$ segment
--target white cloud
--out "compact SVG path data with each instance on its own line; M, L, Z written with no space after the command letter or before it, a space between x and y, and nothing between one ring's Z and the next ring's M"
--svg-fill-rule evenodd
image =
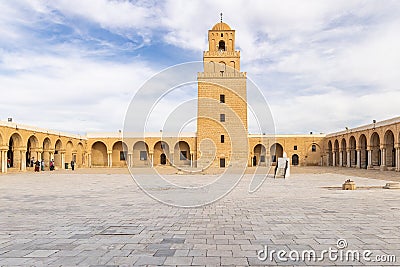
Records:
M128 29L126 28L136 29L154 27L157 25L158 21L153 19L158 17L159 13L159 8L154 5L141 5L142 2L118 1L96 0L88 0L84 1L74 0L60 0L58 1L48 1L45 8L42 1L33 1L39 9L46 10L56 10L69 17L74 18L83 18L92 22L100 24L103 28L118 29Z
M72 57L45 56L25 54L16 55L4 55L3 58L11 58L15 61L11 63L9 59L5 59L5 64L17 72L11 76L0 75L0 91L7 92L7 98L0 98L0 114L6 117L14 117L17 121L29 124L36 120L44 121L42 127L54 128L64 130L84 132L92 130L100 131L121 129L125 112L131 98L146 78L151 76L154 72L146 63L138 61L129 64L104 62ZM80 123L85 127L76 127Z

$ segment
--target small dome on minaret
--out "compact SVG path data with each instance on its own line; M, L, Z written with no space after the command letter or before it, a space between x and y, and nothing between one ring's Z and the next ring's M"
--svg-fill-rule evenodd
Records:
M212 30L216 31L220 31L231 30L230 26L227 24L223 22L222 17L223 13L220 13L220 22L214 25L212 29Z
M216 31L227 30L231 30L230 26L227 24L223 22L219 22L213 26L212 30L218 30Z

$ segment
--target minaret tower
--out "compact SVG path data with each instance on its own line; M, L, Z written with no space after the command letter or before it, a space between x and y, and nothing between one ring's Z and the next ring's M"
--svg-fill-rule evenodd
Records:
M204 72L198 73L198 108L197 131L197 151L198 167L204 168L209 166L216 167L226 167L230 164L234 165L239 158L237 153L232 158L232 146L235 145L235 150L240 152L241 159L247 159L247 133L248 129L247 122L246 74L240 71L240 52L235 50L235 31L228 25L222 21L222 12L221 14L221 21L214 25L208 32L208 40L209 44L208 51L204 51L203 57L204 67ZM233 144L231 140L240 140L246 140L246 144Z

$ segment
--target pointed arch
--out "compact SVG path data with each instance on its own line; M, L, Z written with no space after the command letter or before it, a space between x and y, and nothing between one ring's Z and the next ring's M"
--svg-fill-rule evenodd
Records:
M77 145L76 153L76 164L78 168L82 167L85 163L85 156L84 147L82 143L80 141Z
M128 157L128 148L126 144L123 142L121 141L117 141L113 144L112 149L112 166L115 167L122 167L126 166L126 164Z
M219 71L221 75L225 75L224 74L226 71L226 63L224 61L220 61L218 65L219 67Z
M175 144L174 149L173 164L176 166L180 166L191 165L191 152L189 144L185 141L179 141Z
M57 167L61 168L62 162L62 156L61 154L63 150L63 145L61 140L59 139L58 138L55 144L54 159L54 165Z
M44 162L45 167L48 167L51 159L50 156L50 152L53 150L52 147L51 141L49 137L45 137L43 141L42 148L43 146L42 159Z
M229 64L229 72L235 72L236 66L236 65L235 61L230 61Z
M207 67L206 65L205 69L208 70L208 72L213 73L215 72L215 62L211 61L206 63Z
M357 154L356 147L357 149L356 138L353 136L351 136L349 140L349 142L350 158L348 159L350 168L351 167L355 167L357 163Z
M371 162L371 166L380 166L381 164L381 156L380 143L381 143L379 135L377 132L373 132L370 138Z
M51 146L51 141L49 137L45 137L43 141L43 149L46 150L50 150L52 145Z
M347 165L347 143L345 138L342 138L340 148L340 154L341 160L342 158L341 165L342 167Z
M311 143L308 147L306 156L304 164L308 166L317 166L321 165L321 147L316 143Z
M333 166L333 149L332 142L330 139L328 142L328 150L327 152L328 156L327 154L328 159L327 162L327 166Z
M134 144L133 149L133 166L151 166L151 158L149 158L149 148L146 142L142 141L138 141Z
M218 44L218 50L221 51L226 51L226 45L224 40L220 40Z
M297 154L293 154L292 157L292 165L295 166L299 165L299 156Z
M259 166L257 165L263 166L267 166L266 153L266 147L262 144L257 144L253 149L253 153L254 155L252 159L252 166Z
M66 163L70 163L73 159L73 153L74 147L72 142L70 141L68 141L66 145L65 152L65 161Z
M36 160L38 160L37 150L39 147L39 143L37 138L35 135L31 135L28 139L27 141L26 150L26 157L25 155L26 161L26 166L29 167L34 167L34 164Z
M276 163L278 158L281 157L283 157L283 147L282 145L278 143L274 143L270 148L271 161L272 163Z
M156 142L153 149L154 153L154 165L166 165L170 163L171 163L170 151L168 143L167 143L164 141L160 141Z
M337 166L339 165L339 141L336 139L335 138L334 145L334 160L333 158L334 164L332 165Z
M387 130L385 133L384 138L385 158L385 165L388 167L396 167L396 157L395 142L395 138L394 134L391 130Z
M23 165L22 164L22 160L26 161L25 160L23 156L22 158L22 152L21 154L19 149L20 149L22 145L22 138L20 134L16 132L12 134L11 135L8 142L7 160L9 161L10 168L12 168L21 169Z
M359 142L360 158L360 168L367 169L368 164L368 160L367 143L367 139L365 135L363 134L361 134L359 138Z
M107 146L101 141L97 141L92 145L91 150L91 165L94 167L107 167L108 165L108 161Z

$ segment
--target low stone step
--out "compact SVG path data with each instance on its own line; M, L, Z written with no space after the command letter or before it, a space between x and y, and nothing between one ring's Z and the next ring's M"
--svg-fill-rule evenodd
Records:
M394 182L389 182L391 183L386 183L386 185L382 188L387 189L400 189L400 183Z

